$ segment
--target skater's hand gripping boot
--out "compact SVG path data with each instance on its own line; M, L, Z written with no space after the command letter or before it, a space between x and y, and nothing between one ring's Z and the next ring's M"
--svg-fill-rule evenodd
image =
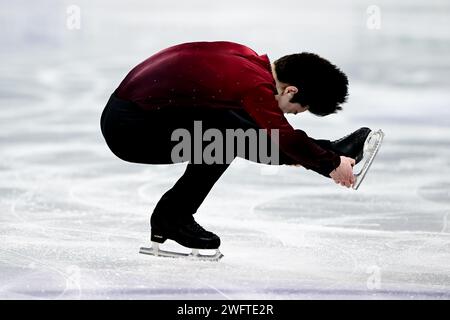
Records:
M355 177L353 173L353 166L355 165L355 161L354 159L343 156L341 156L341 161L339 166L334 170L330 173L330 176L334 181L336 183L349 188L353 185L355 181Z

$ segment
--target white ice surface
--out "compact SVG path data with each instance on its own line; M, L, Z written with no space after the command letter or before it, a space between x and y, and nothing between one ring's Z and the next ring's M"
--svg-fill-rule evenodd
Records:
M398 1L395 6L388 1L379 1L382 12L382 27L378 32L365 27L367 2L291 1L289 12L277 3L229 1L220 5L215 2L161 2L79 1L83 16L81 31L65 30L65 2L45 0L31 10L30 3L1 1L2 22L8 32L2 33L0 90L0 299L97 299L178 299L182 298L229 299L403 298L448 299L450 294L450 94L447 90L450 64L449 29L445 28L450 5L443 1ZM218 263L157 258L138 254L139 246L149 245L149 215L159 198L181 175L185 165L151 166L126 163L116 158L107 148L100 133L99 117L110 93L130 68L155 51L180 41L227 39L247 44L272 58L299 50L315 51L343 66L350 76L351 88L350 100L342 113L322 119L307 115L288 117L294 126L303 129L313 137L336 139L362 126L381 128L386 132L385 143L359 191L344 189L312 172L292 167L266 167L237 159L218 182L196 216L201 225L221 235L224 258Z

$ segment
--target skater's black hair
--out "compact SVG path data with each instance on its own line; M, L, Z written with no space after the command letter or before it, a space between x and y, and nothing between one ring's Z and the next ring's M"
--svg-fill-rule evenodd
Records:
M299 103L303 106L309 106L309 111L314 114L320 116L325 116L334 113L343 108L339 105L346 102L348 93L348 80L346 75L337 67L324 58L312 53L303 52L284 56L274 62L276 75L279 81L298 88L299 92L294 95L290 102L295 103Z

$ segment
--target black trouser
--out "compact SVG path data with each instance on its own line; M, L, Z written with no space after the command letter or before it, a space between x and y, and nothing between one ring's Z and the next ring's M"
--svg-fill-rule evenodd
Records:
M171 140L172 133L175 129L184 128L192 132L196 120L202 121L203 131L212 128L221 130L228 129L258 129L258 127L245 111L229 109L181 108L174 107L157 110L142 110L133 103L118 98L112 95L107 104L101 116L101 129L104 137L111 151L118 157L123 160L136 163L153 164L168 164L173 163L171 153L174 146L180 142ZM229 166L229 164L196 164L192 160L188 164L184 173L171 189L164 194L157 204L153 212L154 216L164 215L176 218L190 217L195 213L216 182ZM295 164L280 151L279 156L279 164ZM326 140L317 140L319 144L326 146L330 142Z

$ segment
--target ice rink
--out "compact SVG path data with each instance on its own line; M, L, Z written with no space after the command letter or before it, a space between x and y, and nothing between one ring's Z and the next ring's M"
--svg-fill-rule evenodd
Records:
M378 1L375 5L380 14L379 29L367 22L373 12L369 1L286 1L283 5L267 1L229 1L220 4L214 1L40 1L1 1L0 95L0 299L450 299L450 65L449 1ZM108 97L131 68L155 52L173 44L202 40L228 40L245 44L273 60L288 53L314 51L340 66L350 76L350 96L343 112L322 119L307 114L287 117L291 123L316 138L337 139L364 125L387 133L378 156L359 191L343 188L311 171L293 167L269 167L237 159L215 186L195 217L198 222L221 237L223 258L220 262L205 262L140 256L138 247L149 244L149 216L160 197L181 176L185 165L151 166L123 162L111 153L100 134L99 118ZM67 8L74 3L81 9L80 29L67 27Z

